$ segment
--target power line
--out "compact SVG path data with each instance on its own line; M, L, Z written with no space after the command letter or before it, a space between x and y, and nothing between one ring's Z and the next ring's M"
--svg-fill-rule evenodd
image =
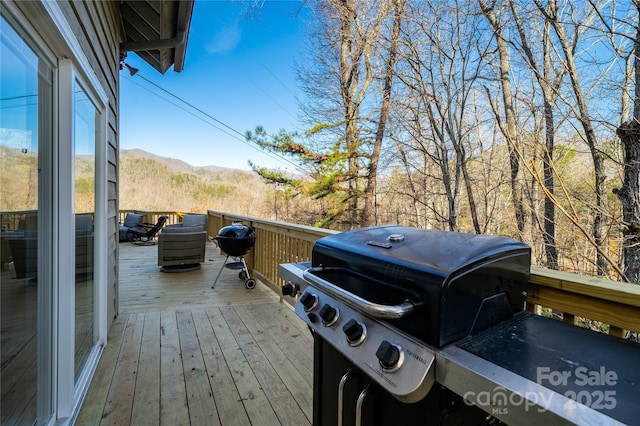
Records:
M295 98L296 98L296 94L290 90L290 88L282 82L280 78L274 73L263 63L260 64L265 68L265 70L268 72L273 76L275 80L279 82L282 87L286 90Z
M236 72L242 75L244 79L250 82L254 85L266 96L277 105L292 118L296 119L297 117L293 114L276 99L272 96L264 89L263 85L258 84L252 79L241 69L236 68ZM270 70L262 62L262 66L290 93L295 97L295 94ZM207 43L207 39L198 31L194 27L190 31L190 35L194 35L198 37L203 43Z
M163 88L157 84L146 78L138 73L137 74L135 74L147 82L166 93L171 96L175 98L197 111L209 118L244 138L244 134L240 132L212 116L194 105L183 99Z
M240 71L244 78L251 82L253 84L263 93L277 105L290 116L295 119L296 117L281 104L265 90L264 90L263 86L258 84L246 75L244 72Z
M139 77L151 85L203 115L224 127L233 133L233 134L200 117L199 117L192 112L161 96L134 82L137 85L162 99L217 129L250 147L276 160L287 163L299 170L306 173L310 172L300 165L276 153L266 150L247 141L244 134L235 129L189 102L165 89L137 72L135 75ZM133 80L129 77L126 77L130 80Z
M191 111L172 101L163 97L140 84L134 81L131 82L144 90L145 90L153 95L158 97L163 100L187 113L222 132L235 139L246 144L248 144L246 140L237 136L222 128L217 126L209 121L195 114ZM129 80L133 80L131 78L127 77Z

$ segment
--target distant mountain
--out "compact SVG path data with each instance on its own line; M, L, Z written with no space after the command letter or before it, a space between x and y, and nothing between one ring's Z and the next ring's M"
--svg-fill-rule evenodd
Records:
M193 166L181 160L168 157L163 157L156 154L145 151L141 149L133 149L129 150L120 150L121 158L124 156L128 158L138 158L151 159L161 163L169 165L173 169L177 170L190 171L194 169L206 169L214 171L225 170L238 170L236 169L232 169L216 166L207 166L201 167L197 166Z
M120 151L120 210L137 209L142 210L195 211L202 212L208 209L225 211L253 216L260 216L271 189L255 173L215 166L197 167L177 159L163 157L138 149Z

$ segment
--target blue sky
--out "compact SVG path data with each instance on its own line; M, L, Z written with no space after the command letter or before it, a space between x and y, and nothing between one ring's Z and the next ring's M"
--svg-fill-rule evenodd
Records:
M180 74L170 69L163 75L154 70L133 53L129 53L125 62L141 71L132 77L125 68L121 73L120 145L122 149L138 148L161 156L176 158L195 166L218 166L249 170L248 160L262 166L291 170L292 165L247 144L241 136L224 125L242 134L260 125L273 134L280 129L294 130L298 128L298 108L297 99L301 94L297 87L294 64L304 50L305 20L308 16L300 2L264 1L260 9L247 13L248 8L255 2L196 0L188 43L185 68ZM225 125L203 115L157 87L154 84L194 106Z

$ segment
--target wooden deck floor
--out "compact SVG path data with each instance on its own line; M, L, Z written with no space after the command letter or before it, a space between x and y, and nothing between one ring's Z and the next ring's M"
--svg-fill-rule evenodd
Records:
M157 247L120 243L120 312L109 331L108 342L77 419L76 425L256 425L309 425L312 417L312 341L306 326L286 303L280 303L277 295L260 282L254 290L246 290L236 271L224 269L215 289L210 286L225 261L212 244L208 242L206 262L200 270L181 273L161 273L156 263Z

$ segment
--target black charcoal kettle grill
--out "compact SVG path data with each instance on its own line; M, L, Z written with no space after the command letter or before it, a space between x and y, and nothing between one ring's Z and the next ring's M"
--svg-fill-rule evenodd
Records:
M243 256L254 247L256 238L254 231L249 227L239 222L233 222L233 224L220 229L217 236L213 237L221 251L227 255L224 263L217 275L212 287L214 288L224 268L240 271L238 275L241 280L245 280L245 287L252 290L256 285L256 281L250 277L248 268ZM235 261L228 263L230 257Z

